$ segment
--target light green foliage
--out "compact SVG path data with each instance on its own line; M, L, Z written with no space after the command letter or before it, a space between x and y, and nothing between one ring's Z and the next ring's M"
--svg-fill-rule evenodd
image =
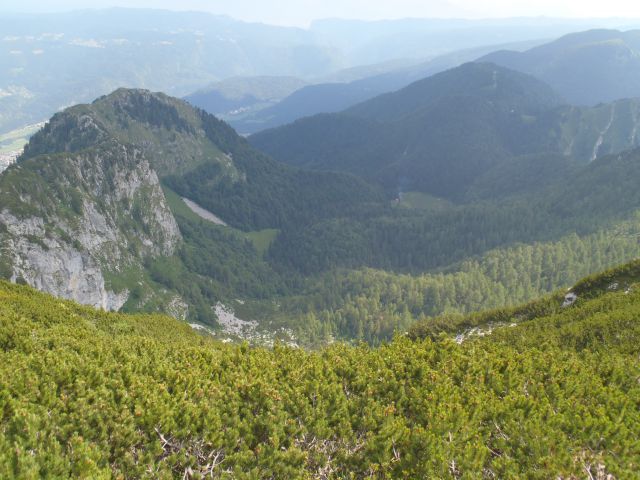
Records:
M497 328L491 336L458 345L443 335L436 340L400 337L381 347L335 345L313 353L277 345L271 350L220 344L197 335L185 325L162 316L107 314L55 299L26 288L0 282L0 477L5 478L354 478L574 478L611 474L616 478L635 478L640 460L640 396L638 356L640 341L640 290L598 293L563 310L527 309L531 314L516 327Z
M436 197L420 192L406 192L401 194L398 204L401 206L418 209L435 210L444 209L452 205L447 201L441 198Z
M171 210L175 216L179 216L185 218L190 221L195 222L203 221L201 220L203 219L190 209L182 199L182 198L166 186L163 186L163 191L168 204Z
M280 230L274 229L266 229L262 230L253 232L248 232L246 235L253 244L256 250L260 255L264 255L268 250L270 246L277 236Z
M182 218L193 223L202 223L203 219L191 210L177 194L164 185L163 190L168 204L176 217ZM257 252L262 256L267 252L270 246L277 236L280 231L276 229L266 229L242 234L251 241Z

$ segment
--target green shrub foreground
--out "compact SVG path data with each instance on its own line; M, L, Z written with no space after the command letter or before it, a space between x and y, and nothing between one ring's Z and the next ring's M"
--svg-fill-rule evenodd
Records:
M458 344L443 334L434 340L403 337L377 348L336 344L313 353L280 345L267 349L219 343L197 335L188 326L166 317L104 313L59 300L25 287L0 282L0 478L85 478L89 479L182 478L296 479L301 478L529 478L536 479L603 478L636 479L640 470L640 289L605 293L543 317L495 329L492 334Z

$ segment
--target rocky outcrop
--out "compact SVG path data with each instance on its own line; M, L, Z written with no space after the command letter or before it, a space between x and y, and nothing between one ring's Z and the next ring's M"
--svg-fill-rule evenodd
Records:
M4 275L15 281L22 281L51 294L109 310L118 310L127 301L127 290L116 292L109 289L106 279L107 274L115 275L151 256L172 255L181 237L177 224L168 206L157 175L139 149L110 140L94 148L77 153L40 156L23 161L7 170L0 179L0 242Z
M117 293L107 290L101 266L92 256L55 239L43 239L42 244L29 242L26 237L19 236L17 225L10 223L11 233L16 235L8 238L6 246L12 255L13 267L11 282L22 281L40 290L65 298L74 300L78 302L107 310L119 310L128 298L128 291ZM5 216L1 221L7 221Z

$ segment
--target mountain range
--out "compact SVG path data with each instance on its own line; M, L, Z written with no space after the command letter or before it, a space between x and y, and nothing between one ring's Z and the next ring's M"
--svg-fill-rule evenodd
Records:
M495 167L522 157L553 154L585 164L602 155L621 152L638 146L638 100L629 99L592 107L571 107L550 87L534 77L488 63L470 63L416 82L396 92L382 95L336 114L309 117L279 128L258 133L250 137L253 145L290 164L324 170L348 171L381 183L389 190L397 192L416 190L458 201L473 190L475 180Z
M591 106L573 105L540 77L487 62L471 62L440 72L446 65L477 54L483 49L449 54L426 63L390 67L390 72L344 84L328 95L339 104L344 86L359 86L352 92L390 88L423 77L395 91L378 95L338 112L313 116L243 138L227 123L185 101L141 89L119 89L88 104L76 105L56 114L30 140L16 164L0 174L0 276L64 297L110 310L166 312L220 337L268 344L276 338L307 346L323 345L336 338L379 343L408 328L417 319L449 312L465 313L523 302L573 282L585 275L637 257L639 155L638 124L640 100L627 98ZM297 77L241 77L200 93L224 108L253 108L257 102L296 108L326 87L320 85L303 87ZM586 32L572 42L581 45L598 32ZM537 48L552 52L553 43Z
M522 42L509 46L491 45L461 50L441 55L423 62L393 68L387 64L389 71L346 82L319 83L303 87L272 103L260 103L256 102L244 109L231 111L220 109L222 105L215 103L220 94L214 87L188 99L196 105L229 121L240 132L249 134L290 123L298 119L316 114L338 112L379 95L401 89L411 83L470 61L487 62L529 74L548 84L572 106L590 106L640 96L639 67L637 63L637 31L591 30L583 32L569 34L551 42L541 40Z
M230 111L222 109L226 103L220 103L219 97L227 98L223 87L214 86L184 98L193 104L219 116L230 123L235 129L244 134L248 134L289 123L301 118L315 114L336 112L376 96L402 88L415 81L454 67L500 48L502 46L483 46L440 55L427 61L414 62L409 65L381 64L359 69L357 75L362 75L376 68L389 71L378 72L374 75L369 74L349 81L336 81L315 83L302 87L271 103L256 100L237 110ZM269 82L254 78L256 92L262 91ZM511 44L512 48L523 48L540 43L535 41ZM356 72L350 74L347 70L344 75L356 75ZM273 91L272 96L277 99L277 92ZM336 74L340 79L340 71ZM248 100L255 95L250 95Z
M615 30L592 30L567 35L555 41L522 52L510 51L497 51L486 56L481 59L533 75L549 84L570 103L574 105L591 105L640 96L640 30L621 31Z
M179 100L146 91L119 90L88 105L76 106L54 116L30 141L18 162L1 175L3 276L38 287L55 294L105 308L149 308L156 303L183 318L188 306L174 288L160 287L148 274L153 270L157 281L165 263L176 276L183 267L192 278L190 283L181 283L178 287L201 299L203 289L220 299L225 293L247 291L259 298L261 289L272 293L278 289L278 279L242 232L217 227L197 217L169 187L215 211L229 224L249 231L267 228L283 228L293 222L302 224L330 216L363 203L380 200L380 192L354 177L339 174L307 172L279 164L252 149L225 124ZM202 306L204 318L216 318L211 310ZM258 288L271 275L274 281ZM217 287L209 285L217 277Z
M557 35L581 26L617 27L619 20L401 20L374 22L322 20L304 29L275 27L192 13L116 9L45 15L5 15L0 54L0 478L182 478L314 478L541 478L606 480L636 478L640 459L640 258L640 111L638 31L593 30L544 41L537 34ZM1 129L58 110L46 121L3 134ZM117 87L122 83L170 91Z
M538 39L570 32L578 28L617 27L624 23L619 20L556 21L552 28L536 19L465 22L424 22L411 26L400 20L386 24L365 22L357 25L331 21L317 24L307 29L272 26L238 21L228 17L199 12L176 12L148 9L115 9L39 14L1 14L0 19L4 27L0 44L0 134L45 120L55 113L69 106L89 101L123 86L163 91L172 95L185 96L216 82L239 76L292 76L315 83L343 69L406 59L421 60L455 50L499 43L503 44ZM433 33L426 38L417 32L426 27ZM469 29L467 35L460 37L460 28ZM350 38L357 31L357 42ZM380 49L383 44L394 48ZM380 54L372 56L372 48Z
M181 100L148 91L121 89L88 105L78 105L56 115L30 141L19 161L0 175L2 276L68 298L109 309L167 312L223 336L261 341L278 335L303 344L320 344L334 337L380 342L426 313L437 314L454 307L463 312L527 300L590 272L635 257L637 196L637 149L620 155L601 155L594 160L527 148L541 137L557 147L559 138L548 136L548 128L527 130L538 117L564 118L557 111L588 117L582 110L564 106L552 89L532 77L488 64L468 64L358 106L326 124L352 141L393 138L381 120L415 123L414 140L425 136L419 125L434 114L433 144L450 151L449 161L463 172L448 184L449 192L432 188L429 195L414 191L383 188L363 166L353 174L311 170L282 164L258 151L223 122ZM407 155L418 168L411 181L442 165L439 189L445 185L445 163L419 164L421 157ZM483 145L503 153L472 162L462 154ZM629 125L615 120L610 138L625 138ZM549 259L559 255L568 263L561 274L549 266ZM490 266L496 261L513 269L524 283ZM416 292L411 301L394 298L399 288ZM353 120L373 130L351 136ZM453 127L451 136L459 145L446 144L445 128ZM521 132L521 142L507 141L507 132ZM299 140L331 139L328 131ZM585 253L581 262L566 249ZM468 294L468 302L452 300Z

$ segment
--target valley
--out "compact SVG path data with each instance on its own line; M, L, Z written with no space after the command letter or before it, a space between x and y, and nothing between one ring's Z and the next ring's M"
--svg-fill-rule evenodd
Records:
M28 138L44 126L44 122L42 122L22 128L0 135L0 172L1 172L16 161L18 157L22 154L24 147L28 142Z
M575 281L582 276L637 257L638 202L635 185L638 151L591 159L525 150L527 142L520 142L517 161L504 154L487 154L496 164L475 177L472 168L454 179L448 199L437 190L404 193L398 203L396 182L392 189L352 174L308 170L279 163L259 152L224 123L182 101L147 91L121 89L88 105L73 107L55 116L28 144L18 168L10 168L0 179L5 181L4 233L0 233L5 259L3 275L85 303L128 311L178 312L186 320L226 334L217 305L234 305L237 298L248 302L236 320L233 334L261 344L282 336L300 345L317 346L335 339L376 343L388 340L420 318L518 304ZM513 115L514 108L564 120L562 139L554 145L597 143L604 127L611 138L629 138L636 106L632 100L587 111L562 106L548 88L529 78L485 64L463 66L442 75L448 90L458 88L448 76L461 74L468 95L488 80L493 103L503 103L497 115ZM58 247L82 266L43 281L49 274L41 270ZM82 177L93 155L104 163L86 178L97 183L69 182L56 174L83 164ZM118 151L127 151L144 162L146 174L104 169L113 162L129 162ZM439 92L437 82L423 102L437 105L453 96ZM38 200L25 190L23 177L32 179L31 192L52 192ZM37 226L35 236L16 227L28 218ZM452 150L448 160L464 162L465 150ZM401 191L421 177L408 172ZM41 267L26 267L36 250ZM603 140L600 149L626 148ZM379 109L374 103L357 107L360 111ZM461 184L464 196L452 192L455 184ZM508 132L521 129L538 127L510 125ZM569 186L561 182L564 174L573 176ZM429 165L429 157L413 157L424 165ZM621 188L627 192L622 198L613 193ZM102 198L94 196L93 188L100 188ZM429 166L432 177L439 166ZM47 167L56 158L56 169Z

